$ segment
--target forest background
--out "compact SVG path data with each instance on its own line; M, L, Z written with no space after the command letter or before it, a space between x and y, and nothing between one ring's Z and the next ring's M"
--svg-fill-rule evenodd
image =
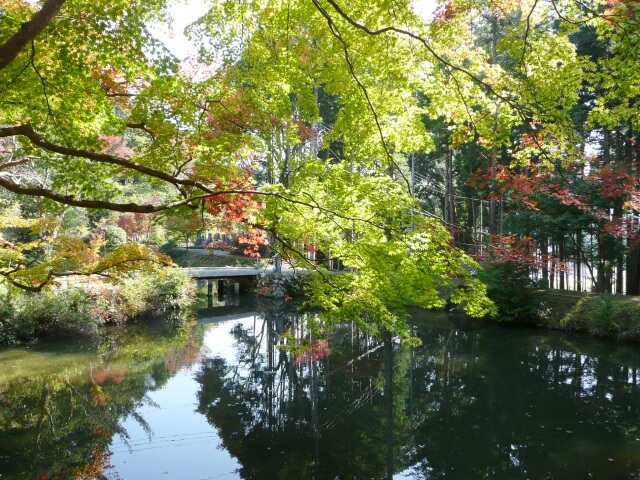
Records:
M154 25L170 22L168 1L118 1L49 0L39 3L5 0L0 3L0 273L5 319L15 318L18 293L50 295L59 278L72 275L103 275L115 285L131 280L131 272L145 271L162 278L170 259L155 249L170 240L184 243L205 230L231 236L248 255L264 252L264 245L293 265L317 272L308 284L308 298L336 318L358 318L372 329L388 329L406 335L405 306L439 307L449 300L464 304L470 315L497 314L502 319L533 318L542 306L533 298L536 286L638 295L640 287L640 229L637 188L640 147L635 131L638 120L638 22L636 2L629 0L450 0L439 3L427 19L408 1L217 1L185 31L198 48L197 54L180 60L153 34ZM317 256L339 259L346 273L332 277Z

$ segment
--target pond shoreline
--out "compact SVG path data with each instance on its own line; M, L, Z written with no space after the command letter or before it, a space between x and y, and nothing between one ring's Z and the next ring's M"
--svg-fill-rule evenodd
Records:
M584 333L598 337L618 341L634 343L640 343L640 297L617 294L598 294L594 293L544 289L538 291L540 305L537 318L532 319L532 324L545 329Z

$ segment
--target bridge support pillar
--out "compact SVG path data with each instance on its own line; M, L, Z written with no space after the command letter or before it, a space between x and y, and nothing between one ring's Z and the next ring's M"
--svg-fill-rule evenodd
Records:
M224 299L224 280L218 280L217 290L218 296L218 300L221 301Z
M234 293L235 295L239 295L240 293L240 283L236 282L234 284Z
M209 308L213 308L213 281L211 280L207 280L207 307Z

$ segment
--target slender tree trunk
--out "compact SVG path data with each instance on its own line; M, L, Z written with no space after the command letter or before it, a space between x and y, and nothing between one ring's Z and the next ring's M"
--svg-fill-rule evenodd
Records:
M582 248L582 231L577 229L576 234L576 242L577 248L575 261L576 281L576 291L582 291L582 258L581 254Z
M558 239L558 256L561 264L566 260L565 255L565 248L564 237L560 236ZM559 290L565 290L566 287L565 282L565 272L560 268L558 269L559 277Z
M602 150L602 159L604 164L610 163L611 159L611 133L608 128L604 127L603 129Z
M631 251L627 253L626 283L626 295L640 295L640 246L635 246ZM636 229L637 225L635 225Z
M543 257L542 266L542 281L544 285L544 288L549 288L549 278L548 255L548 245L547 238L545 237L540 240L540 247L541 253Z
M453 168L453 150L449 147L446 157L445 176L445 222L451 226L451 232L455 246L459 246L460 243L459 234L456 227L457 223L457 218L455 204L455 196L453 180L454 175Z
M604 293L608 290L607 283L607 277L606 254L605 241L601 238L597 238L597 244L598 252L597 267L596 292L600 293Z
M555 280L556 268L554 263L552 261L549 276L549 284L550 288L554 288L555 286ZM557 258L557 246L554 242L551 247L552 253L552 257Z

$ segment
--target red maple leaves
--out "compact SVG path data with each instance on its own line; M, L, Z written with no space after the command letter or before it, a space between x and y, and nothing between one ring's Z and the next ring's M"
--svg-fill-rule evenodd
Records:
M252 187L253 183L253 173L250 169L246 169L243 175L224 184L218 182L216 186L220 193L211 196L206 199L206 211L216 218L219 228L223 231L230 233L239 233L237 237L239 243L245 245L243 254L259 258L259 249L261 245L268 245L268 240L264 232L255 223L255 218L263 206Z

